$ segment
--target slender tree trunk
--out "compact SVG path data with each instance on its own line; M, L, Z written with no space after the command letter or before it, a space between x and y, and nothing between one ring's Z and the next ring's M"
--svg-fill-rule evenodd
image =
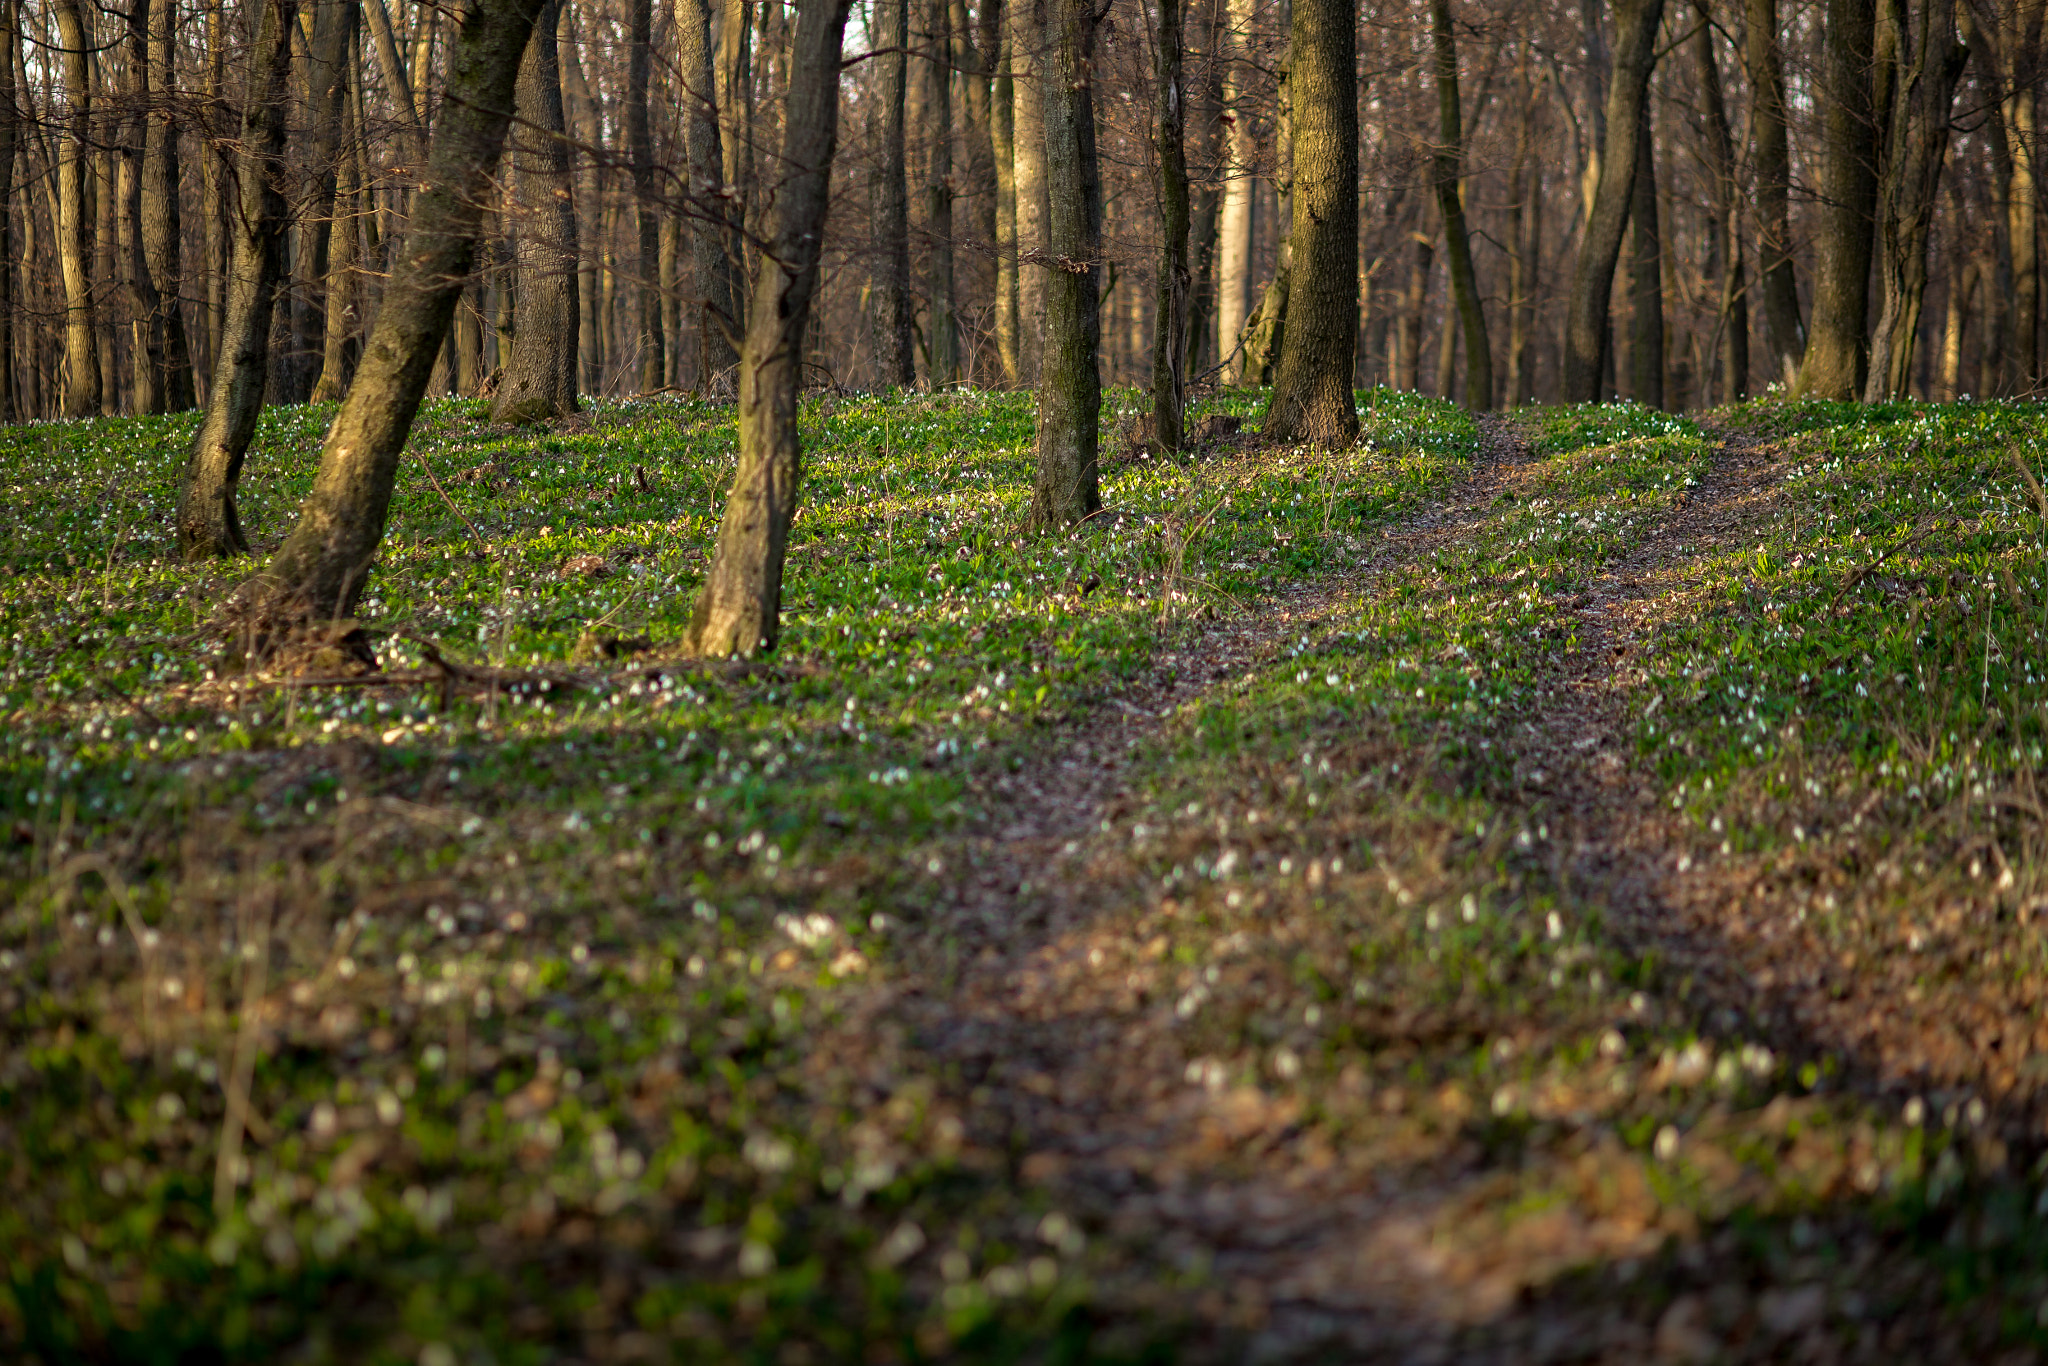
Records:
M1274 111L1274 168L1272 195L1276 211L1270 211L1281 233L1274 252L1274 273L1245 323L1241 341L1238 382L1262 386L1275 384L1284 346L1293 275L1291 230L1293 198L1294 132L1291 109L1292 44L1280 62ZM1287 15L1291 7L1283 2L1280 13Z
M1018 294L1018 218L1012 29L1005 15L992 90L990 122L995 181L996 214L995 271L996 280L995 329L998 354L1005 386L1014 388L1021 382L1022 366ZM995 0L982 0L987 6Z
M260 416L267 384L274 304L280 278L287 207L282 185L290 72L291 32L297 17L296 0L264 0L250 56L236 173L239 190L238 211L230 219L234 240L224 317L206 410L188 460L177 520L180 553L192 560L246 553L249 548L237 516L236 490L245 455Z
M316 376L311 386L304 383L315 344L325 365L333 229L340 179L340 161L350 150L345 139L358 0L323 0L314 13L306 80L314 126L304 206L297 215L304 260L300 262L304 308L291 363L299 391L309 397L323 388Z
M1789 221L1790 156L1785 82L1776 0L1746 0L1746 59L1751 92L1751 122L1754 162L1758 265L1765 319L1765 338L1773 380L1789 388L1795 383L1807 340L1796 285Z
M1599 398L1610 347L1609 311L1613 279L1629 214L1638 158L1637 142L1643 131L1642 114L1664 0L1614 0L1615 36L1605 109L1606 134L1592 207L1582 238L1569 301L1564 362L1563 397L1566 402L1593 402Z
M1048 214L1045 278L1044 348L1037 400L1036 468L1029 522L1045 529L1073 526L1099 509L1098 439L1101 389L1097 360L1100 338L1100 269L1102 213L1092 76L1096 13L1091 0L1045 0L1045 78L1041 84Z
M627 150L635 199L636 254L633 281L636 346L639 354L638 386L644 393L663 386L664 337L659 285L660 217L654 198L655 167L648 103L652 58L652 0L630 0L628 80L624 113Z
M1292 127L1292 228L1289 235L1292 275L1285 335L1272 402L1263 430L1268 441L1351 445L1359 433L1353 386L1358 306L1357 231L1358 138L1355 53L1356 14L1343 0L1294 0L1288 102Z
M1630 377L1633 399L1649 408L1665 407L1666 347L1664 312L1663 250L1650 104L1646 99L1640 109L1641 131L1636 143L1637 166L1632 188L1630 236Z
M236 604L249 632L244 648L258 659L279 646L302 620L349 617L364 588L384 530L401 451L472 265L480 223L490 196L523 58L542 0L474 0L459 27L448 65L447 88L408 232L354 382L324 441L318 473L296 525L265 572L243 585Z
M1535 134L1536 102L1529 72L1531 45L1524 42L1519 63L1518 92L1522 109L1510 177L1509 206L1509 277L1508 296L1509 330L1505 400L1510 407L1530 401L1533 396L1533 376L1529 350L1534 313L1533 302L1540 259L1542 194L1540 169L1531 162Z
M1049 276L1042 263L1048 248L1049 213L1044 112L1046 49L1046 0L1008 0L1008 24L1012 40L1015 173L1018 254L1019 384L1037 386L1041 377L1046 342L1044 334Z
M1458 74L1458 54L1448 0L1432 0L1431 15L1439 114L1439 137L1435 153L1436 193L1444 225L1449 282L1465 346L1467 402L1473 409L1486 410L1493 406L1493 378L1489 336L1470 247L1463 202L1464 141Z
M1183 21L1179 0L1158 0L1156 53L1157 103L1155 139L1158 164L1158 194L1161 216L1161 245L1158 263L1152 361L1153 437L1163 451L1178 451L1183 444L1182 421L1187 377L1190 280L1188 251L1190 203L1185 150L1185 86L1183 78Z
M0 0L0 41L7 45L0 53L0 424L14 424L25 416L17 395L17 340L15 317L19 301L16 290L15 183L20 107L14 71L19 42L19 17L17 0ZM32 216L32 201L22 206Z
M1218 287L1216 313L1216 342L1219 358L1231 357L1238 346L1255 302L1253 262L1256 192L1256 147L1244 70L1242 41L1252 22L1255 0L1227 0L1225 44L1219 55L1223 71L1223 117L1228 121L1218 244ZM1243 380L1244 368L1241 357L1225 364L1225 382L1237 383Z
M1981 268L1974 256L1958 264L1952 256L1949 276L1939 363L1939 388L1934 397L1942 401L1953 401L1962 396L1963 353L1970 310L1970 300L1977 290L1981 277Z
M131 402L137 414L160 414L167 411L164 389L164 346L163 303L148 265L143 236L142 217L149 96L150 0L132 0L125 18L125 107L118 111L118 164L115 206L121 275L128 298L131 345ZM167 7L169 0L157 0L157 8Z
M1888 48L1896 55L1890 69L1878 75L1892 84L1885 158L1878 189L1878 288L1881 311L1871 335L1872 350L1864 397L1869 403L1907 396L1928 273L1927 248L1950 131L1953 92L1967 54L1956 41L1953 0L1924 0L1909 13L1904 0L1882 0L1881 24L1889 31Z
M1869 286L1877 192L1876 160L1878 144L1872 84L1875 38L1874 0L1827 0L1822 111L1825 134L1820 177L1821 206L1812 315L1805 354L1795 389L1798 395L1843 400L1862 395L1865 376Z
M1390 361L1389 383L1397 390L1413 393L1420 391L1423 320L1435 255L1435 239L1428 210L1418 199L1416 213L1409 235L1412 252L1408 282L1395 333L1395 343Z
M577 220L569 153L559 135L565 130L557 36L562 7L560 0L547 0L535 22L517 81L517 110L521 125L512 138L512 167L522 222L515 239L518 281L512 353L501 382L492 418L497 422L534 423L553 420L578 410L577 379L580 319L577 262Z
M970 22L967 0L950 0L958 90L956 101L965 153L965 232L970 245L969 278L964 287L972 308L985 296L993 302L994 272L983 268L984 261L992 266L997 230L996 175L993 148L991 79L997 49L995 39L1000 32L1000 0L981 0L975 22ZM987 371L987 359L976 356L987 348L972 341L959 340L961 373L970 380ZM956 296L956 317L961 303ZM1000 354L993 358L1000 369ZM956 281L956 293L963 287Z
M905 145L905 105L907 90L908 0L882 0L878 7L880 25L879 42L892 50L880 58L881 157L874 232L880 250L873 299L878 372L883 385L905 389L915 382L915 355L910 288L908 197Z
M1700 21L1692 39L1697 77L1702 93L1702 113L1706 158L1713 197L1712 212L1706 217L1710 251L1718 258L1720 401L1733 402L1746 397L1749 365L1749 313L1740 228L1742 209L1738 174L1718 61L1714 49L1709 0L1694 0Z
M787 535L795 512L801 472L798 408L805 333L818 279L838 118L840 49L849 0L807 4L797 14L786 96L787 114L774 207L773 244L757 276L741 364L740 455L707 578L693 611L687 644L697 653L711 656L748 655L773 648L779 637L779 614Z
M699 352L696 385L701 394L736 363L735 339L740 335L737 270L739 246L731 196L727 193L709 0L676 0L675 15L679 68L685 104L683 124L688 163L690 255L693 293L697 315Z
M751 197L754 189L755 120L752 28L755 0L723 0L716 72L725 184L737 198L732 207L734 230L726 241L735 272L733 300L737 310L744 310L747 300L745 282L755 278L756 254L746 244L746 233L755 230L760 207ZM733 334L735 341L746 334L746 318L735 312Z
M1221 150L1225 133L1218 48L1222 27L1223 0L1205 0L1208 32L1194 100L1195 126L1198 130L1198 168L1192 178L1190 251L1191 273L1187 367L1189 374L1203 373L1212 362L1217 296L1216 267L1219 211L1221 199Z
M91 268L92 242L89 178L91 174L91 113L87 39L77 0L51 0L61 48L61 65L67 107L59 147L57 170L58 221L57 240L65 303L65 337L63 415L70 418L97 416L101 410L101 374Z
M927 36L933 56L930 78L931 95L928 170L926 194L928 324L927 328L928 378L933 390L947 387L959 379L958 323L955 298L951 80L947 65L951 49L950 0L930 0L930 31Z
M140 215L146 267L158 293L161 336L161 392L168 411L185 411L196 405L192 360L181 300L183 281L180 256L183 237L181 210L180 95L175 64L178 50L177 8L173 0L157 0L148 11L147 105Z
M340 400L353 376L359 356L361 317L361 290L357 272L359 256L359 201L362 191L358 175L360 130L354 119L354 100L344 104L344 128L336 162L337 185L332 222L328 237L323 318L322 359L319 377L310 398L314 403ZM348 78L352 84L357 78L352 69Z

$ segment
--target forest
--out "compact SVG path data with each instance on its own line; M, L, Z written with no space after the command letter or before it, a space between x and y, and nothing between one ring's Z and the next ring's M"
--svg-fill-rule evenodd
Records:
M2048 450L2037 125L2048 0L1426 0L459 0L0 0L0 1360L534 1366L546 1363L2037 1362L2048 1352Z

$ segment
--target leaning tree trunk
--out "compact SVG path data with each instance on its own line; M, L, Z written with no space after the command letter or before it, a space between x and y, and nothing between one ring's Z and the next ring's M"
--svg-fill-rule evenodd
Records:
M1162 223L1156 298L1152 375L1154 440L1163 451L1178 451L1182 445L1188 345L1190 290L1189 248L1190 206L1185 147L1183 56L1183 22L1179 0L1159 0L1156 55L1158 119L1155 135Z
M652 50L652 0L630 0L628 81L624 114L627 151L635 199L636 273L633 285L636 329L635 344L639 352L638 385L643 392L662 388L664 343L660 288L660 219L654 199L655 168L648 105Z
M879 377L884 385L907 389L915 380L915 356L911 304L905 124L909 0L881 0L878 41L889 49L880 58L881 161L875 207L875 231L879 257L873 294L873 317Z
M296 22L297 0L265 0L250 58L237 162L238 212L228 215L232 258L206 411L189 456L177 518L178 547L186 559L233 555L249 550L236 511L236 490L242 465L261 412L268 376L273 310L281 269L287 207L281 184L285 146L292 29Z
M741 362L739 463L724 512L710 570L693 612L687 643L698 654L722 656L772 649L778 640L781 588L788 532L795 512L801 469L798 411L805 332L818 279L837 127L840 49L850 0L829 0L800 8L789 58L785 125L774 208L773 238L758 271Z
M683 128L687 157L689 255L698 317L698 360L696 388L707 393L713 380L736 364L735 340L739 329L737 260L729 197L725 193L725 155L722 145L709 0L676 0L675 15L680 79L683 87Z
M1591 210L1583 235L1568 305L1562 396L1566 402L1598 401L1610 343L1609 312L1614 275L1627 223L1634 185L1647 84L1656 57L1655 42L1665 0L1614 0L1615 38L1605 111L1606 133Z
M251 657L262 658L308 619L347 617L360 597L382 537L403 446L473 263L479 227L496 173L525 49L545 0L472 0L449 56L446 93L414 204L407 239L400 250L357 376L324 441L319 470L297 524L266 571L243 585L235 603Z
M1641 109L1642 130L1636 144L1637 166L1632 190L1629 274L1630 326L1630 376L1633 399L1645 406L1661 410L1665 405L1666 355L1662 263L1662 241L1650 105L1646 100Z
M1709 0L1694 0L1700 21L1692 40L1701 92L1707 166L1712 181L1713 205L1707 221L1710 252L1720 260L1719 361L1721 402L1734 402L1746 396L1749 364L1749 310L1739 223L1740 196L1733 142L1727 115L1719 66L1714 49Z
M517 102L521 126L513 135L512 164L521 219L516 235L517 283L512 354L505 368L493 414L494 421L521 424L547 422L578 410L577 377L580 334L576 211L565 127L556 32L562 8L560 0L549 0L536 22L518 75Z
M1493 376L1489 337L1463 209L1463 166L1464 144L1456 42L1448 0L1432 0L1431 13L1439 113L1439 137L1435 154L1436 192L1444 227L1448 275L1466 353L1466 397L1469 407L1484 411L1493 406Z
M1269 441L1350 445L1359 433L1353 386L1358 308L1357 232L1358 138L1355 51L1356 15L1343 0L1294 0L1290 78L1293 155L1293 218L1289 245L1292 273L1285 335L1271 406L1262 432Z
M1872 349L1864 396L1866 403L1907 396L1928 273L1928 242L1951 126L1952 95L1968 53L1958 45L1954 24L1954 0L1925 0L1910 12L1902 0L1884 0L1883 22L1891 31L1890 47L1896 53L1886 157L1879 186L1879 316L1872 333Z
M1874 119L1872 76L1875 40L1874 0L1828 0L1824 56L1823 145L1813 307L1806 350L1794 391L1800 396L1847 400L1861 395L1867 362L1866 331L1877 190L1875 159L1879 144Z
M62 412L69 419L99 415L102 391L90 257L92 240L87 179L90 173L91 113L87 39L77 0L53 0L52 8L63 53L61 63L68 113L59 143L57 174L58 217L57 238L65 311L65 355Z
M1806 343L1794 269L1789 223L1789 188L1791 172L1785 82L1776 0L1746 0L1746 63L1752 95L1751 123L1754 152L1758 263L1765 322L1765 337L1773 380L1789 388L1796 380Z
M1100 340L1100 244L1102 213L1091 68L1096 20L1092 0L1045 0L1045 78L1040 82L1048 207L1044 294L1043 352L1037 394L1036 469L1028 522L1039 529L1074 525L1100 508L1098 452L1101 387L1097 356Z

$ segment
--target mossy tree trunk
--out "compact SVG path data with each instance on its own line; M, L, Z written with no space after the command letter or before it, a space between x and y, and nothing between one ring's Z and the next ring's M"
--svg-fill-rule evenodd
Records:
M788 58L787 107L771 236L757 272L740 363L740 457L706 581L695 604L687 643L696 653L713 656L748 655L773 648L777 641L784 558L801 475L798 411L806 328L819 274L837 129L841 43L850 0L827 0L800 9Z
M556 32L562 9L560 0L549 0L536 23L518 75L517 106L522 126L512 136L512 166L520 218L514 241L518 276L512 348L493 411L493 420L509 423L545 423L579 410L577 389L580 324L576 209L564 114Z
M1098 361L1100 338L1100 246L1102 210L1091 69L1096 19L1093 0L1047 0L1041 107L1047 199L1047 242L1044 262L1032 267L1044 275L1043 346L1037 392L1036 470L1028 521L1036 529L1072 526L1100 509L1098 454L1101 389Z
M297 19L297 0L265 0L250 57L236 166L237 210L227 215L231 262L206 410L188 459L177 520L178 547L187 560L233 555L248 551L235 504L239 474L262 409L268 380L271 333L288 213L282 186L292 29Z
M408 226L356 377L326 437L314 485L294 528L265 572L244 583L235 604L252 656L260 658L306 620L348 616L363 591L385 527L400 454L472 266L480 223L492 193L524 52L545 0L475 0L461 24L449 58L447 88Z
M1292 218L1288 247L1291 282L1274 395L1262 433L1271 441L1348 445L1357 439L1358 425L1353 386L1359 301L1357 250L1358 135L1355 54L1356 12L1342 0L1294 0L1287 103L1292 127Z

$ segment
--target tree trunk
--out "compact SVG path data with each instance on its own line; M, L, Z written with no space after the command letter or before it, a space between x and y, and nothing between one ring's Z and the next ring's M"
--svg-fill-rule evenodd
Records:
M752 41L754 0L723 0L716 69L717 99L724 159L724 184L734 198L731 208L734 230L727 240L735 271L733 301L736 310L745 310L747 283L755 278L756 254L748 244L748 234L756 230L761 206L750 198L755 188L754 165L755 146ZM746 319L735 311L733 336L735 348L746 332Z
M1665 0L1614 0L1615 36L1605 109L1606 138L1600 159L1593 203L1583 235L1568 306L1562 399L1567 402L1598 401L1610 347L1609 311L1613 279L1627 223L1634 186L1647 86L1656 55L1655 42Z
M1765 317L1765 337L1773 380L1789 388L1795 383L1807 341L1796 285L1789 222L1789 189L1791 173L1785 82L1776 0L1746 0L1746 62L1752 95L1751 123L1754 152L1758 263Z
M1005 16L991 97L990 125L995 178L996 214L995 267L995 335L1004 386L1014 388L1022 381L1022 359L1018 305L1018 216L1016 172L1015 85L1012 75L1013 46L1011 26ZM996 0L982 0L988 6Z
M291 33L297 17L297 0L265 0L251 50L237 161L238 210L228 218L234 243L222 324L206 410L188 460L177 520L179 550L189 560L246 553L249 548L236 513L236 489L245 455L260 416L267 384L274 304L282 269L282 244L288 216L282 185L290 73Z
M747 655L773 648L778 640L781 590L788 531L794 516L801 472L798 409L805 332L819 274L838 117L840 48L849 0L807 4L797 14L786 96L786 119L775 200L772 245L758 272L741 363L740 454L733 486L726 502L712 563L693 612L687 643L695 653L714 656Z
M1040 381L1045 350L1045 323L1049 277L1042 263L1048 248L1048 174L1044 115L1045 79L1046 0L1008 0L1008 24L1012 40L1015 171L1018 255L1019 383L1035 387Z
M1291 81L1292 43L1280 61L1273 114L1274 132L1273 218L1281 233L1275 247L1275 272L1246 321L1239 343L1238 383L1265 386L1274 385L1283 352L1292 284L1291 220L1294 134L1291 110ZM1281 14L1289 14L1290 7L1283 3Z
M1806 350L1794 392L1801 396L1846 400L1862 395L1865 376L1869 285L1877 191L1876 160L1878 144L1872 85L1875 33L1874 0L1827 0L1822 109L1824 129L1813 307Z
M1924 0L1909 13L1904 0L1883 0L1881 22L1890 32L1887 46L1895 55L1891 70L1878 73L1892 84L1885 158L1878 191L1880 314L1871 335L1872 350L1864 397L1870 403L1907 396L1928 273L1928 242L1951 126L1953 92L1967 54L1958 44L1954 24L1954 0Z
M1217 294L1216 269L1218 222L1221 197L1220 157L1225 131L1221 92L1221 72L1216 53L1222 29L1223 0L1203 0L1207 10L1208 41L1199 71L1201 78L1194 104L1199 143L1198 167L1191 190L1191 223L1190 242L1191 284L1188 323L1187 373L1203 373L1212 362Z
M17 397L15 316L17 305L15 272L17 263L14 227L15 195L14 191L19 121L18 91L14 71L19 42L19 16L17 0L0 0L0 62L0 424L12 424L23 419L23 406Z
M141 187L140 226L148 272L158 293L161 334L161 390L167 411L186 411L196 406L192 357L182 310L180 104L175 65L178 48L177 7L171 0L159 0L149 8L147 67L148 102Z
M1706 222L1711 253L1719 260L1718 360L1720 375L1719 400L1732 403L1746 397L1749 362L1749 310L1740 232L1741 196L1733 144L1713 38L1709 0L1694 0L1700 21L1692 39L1697 76L1702 93L1704 141L1713 200Z
M364 353L361 369L327 435L314 485L295 527L266 571L243 585L236 605L249 631L245 647L257 659L276 649L303 620L350 616L366 582L386 523L399 457L473 261L480 220L490 197L525 51L543 0L472 0L450 54L446 93L414 204L410 227Z
M1223 118L1227 120L1226 147L1218 240L1218 282L1216 312L1216 342L1219 358L1226 358L1225 383L1241 383L1245 370L1237 350L1254 305L1253 249L1257 182L1255 178L1256 150L1243 62L1243 37L1252 22L1255 0L1227 0L1225 43L1217 55L1223 67Z
M362 190L358 174L358 143L361 133L354 120L354 100L344 104L344 127L336 161L337 184L333 220L328 237L323 316L322 360L319 377L310 398L314 402L331 402L342 398L353 376L359 355L359 332L361 324L361 290L357 272L359 253L359 200ZM348 77L352 85L357 78L352 67Z
M954 257L951 78L949 73L951 41L949 0L930 0L930 30L926 37L931 50L929 127L923 130L929 138L926 195L928 325L926 331L929 383L934 390L949 386L959 378L958 327L954 289Z
M878 244L879 258L873 294L873 319L879 379L886 387L907 388L916 381L910 279L907 171L905 148L905 103L907 91L908 0L880 0L878 44L893 50L880 57L881 163L876 197L874 234Z
M1630 375L1633 399L1647 407L1664 408L1666 368L1662 256L1663 252L1650 103L1645 99L1640 108L1641 131L1636 143L1637 168L1632 187L1630 242Z
M517 84L517 109L521 126L513 133L511 163L521 220L515 239L518 280L512 354L505 368L493 414L494 421L525 424L547 422L576 411L580 325L576 208L568 148L559 135L565 131L557 35L562 6L559 0L548 0L532 27L528 51L521 64Z
M1358 138L1355 53L1356 13L1343 0L1294 0L1288 106L1291 121L1293 222L1289 237L1292 276L1285 334L1272 402L1263 430L1267 441L1351 445L1359 433L1353 386L1358 305L1357 234Z
M53 0L52 8L62 52L61 63L67 108L58 150L57 181L58 210L57 241L64 296L65 346L62 414L70 419L99 415L102 393L91 263L92 241L89 179L91 172L91 120L88 42L77 0Z
M311 38L307 45L306 80L313 126L304 199L296 215L303 259L297 262L303 304L290 364L295 380L293 397L310 397L324 388L316 374L308 385L315 345L324 366L328 328L327 319L333 231L341 169L339 160L350 152L346 140L350 73L354 64L357 0L323 0L314 13Z
M654 200L655 167L648 104L652 57L652 0L630 0L628 78L624 113L626 146L635 198L636 257L632 284L634 299L635 344L638 354L638 388L643 392L662 388L664 341L659 283L660 263L660 216Z
M1410 244L1413 248L1408 283L1396 328L1389 368L1389 383L1397 390L1414 393L1420 390L1423 319L1435 257L1435 239L1430 227L1428 210L1418 199L1415 221L1410 230Z
M1041 85L1048 214L1044 293L1043 357L1037 396L1036 470L1028 522L1036 529L1072 526L1100 509L1098 452L1101 388L1097 360L1100 339L1099 282L1102 211L1092 79L1096 13L1091 0L1046 0L1044 42L1048 53Z
M147 262L142 227L143 166L149 103L149 31L152 9L149 0L131 0L125 19L125 107L118 112L118 162L115 200L120 274L127 294L131 342L131 405L137 414L161 414L167 411L164 392L164 348L163 303ZM166 8L170 0L157 0L157 8Z
M1509 328L1505 400L1510 407L1530 401L1533 396L1533 368L1529 351L1534 313L1533 301L1541 257L1542 174L1532 155L1535 136L1536 99L1528 68L1532 46L1523 44L1518 81L1522 110L1510 179L1509 272L1508 302Z
M1152 355L1153 437L1163 451L1181 450L1188 355L1190 276L1188 252L1190 201L1184 141L1183 21L1179 0L1157 0L1158 31L1156 46L1157 103L1155 136L1161 228Z
M712 382L736 363L735 339L739 336L737 266L739 245L726 181L709 0L676 0L675 13L679 70L685 104L683 126L688 162L689 257L698 326L698 363L696 385L700 394L709 392Z
M1938 391L1932 396L1941 401L1953 401L1962 396L1963 351L1972 295L1977 291L1982 269L1974 256L1958 264L1952 254L1940 353Z
M1439 115L1439 136L1435 153L1436 193L1444 225L1449 282L1465 346L1467 405L1484 411L1493 407L1493 381L1490 342L1472 256L1463 205L1464 144L1456 42L1448 0L1432 0L1431 15Z

